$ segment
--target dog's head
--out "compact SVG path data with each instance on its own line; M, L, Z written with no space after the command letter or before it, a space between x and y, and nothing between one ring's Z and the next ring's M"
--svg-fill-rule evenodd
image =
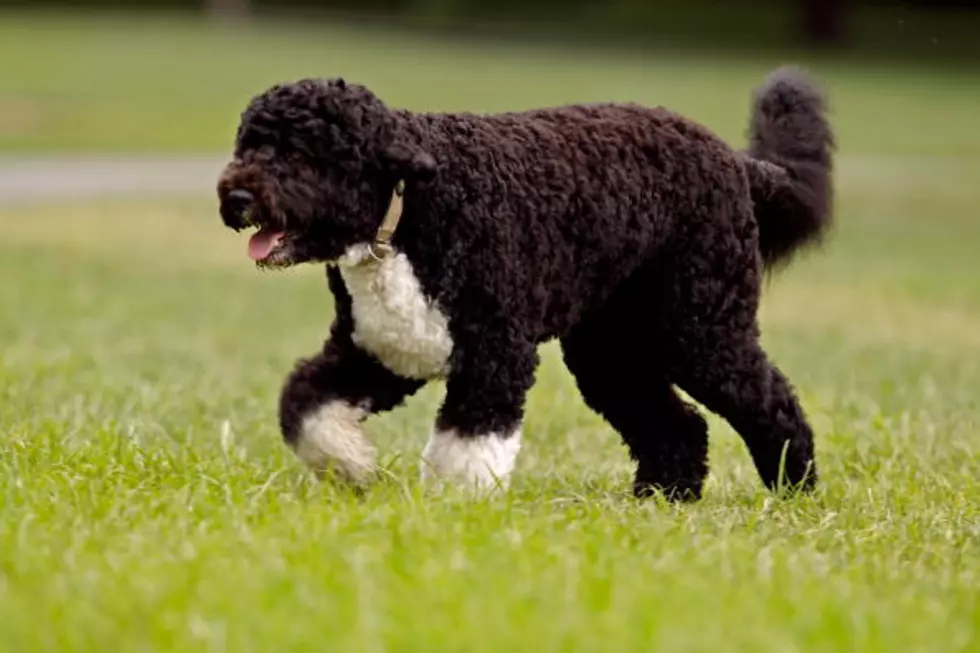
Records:
M252 99L242 114L235 141L234 157L220 175L217 188L222 222L237 231L251 227L258 228L249 241L249 255L259 266L285 267L305 262L329 262L338 259L350 245L372 241L386 212L397 181L428 181L435 173L436 161L404 132L402 120L366 88L337 79L305 79L294 83L276 85Z

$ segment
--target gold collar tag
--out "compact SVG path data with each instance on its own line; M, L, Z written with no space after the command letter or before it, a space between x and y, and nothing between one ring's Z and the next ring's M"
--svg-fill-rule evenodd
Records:
M369 246L369 253L375 260L380 262L393 251L391 242L403 213L404 180L399 180L395 186L387 213L373 241Z

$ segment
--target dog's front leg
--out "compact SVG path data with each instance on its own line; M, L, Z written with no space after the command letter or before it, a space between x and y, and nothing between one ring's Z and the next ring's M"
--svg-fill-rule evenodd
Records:
M422 481L429 486L447 484L466 490L483 491L507 487L521 444L521 426L526 395L532 384L538 359L535 347L529 343L515 343L495 334L483 335L476 343L457 343L452 369L447 382L446 396L435 423L434 429L422 455Z
M287 378L280 396L279 417L283 437L299 458L321 478L331 469L341 479L358 486L364 485L373 479L376 469L376 449L363 432L362 423L368 415L393 409L422 386L423 382L397 376L352 343L349 334L335 326L333 334L318 354L299 361Z

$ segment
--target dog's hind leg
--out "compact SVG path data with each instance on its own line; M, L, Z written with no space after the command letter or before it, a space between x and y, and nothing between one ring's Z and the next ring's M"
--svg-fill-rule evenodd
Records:
M769 360L761 346L757 316L761 291L761 262L751 228L752 222L749 207L719 205L712 221L688 222L699 231L689 234L688 249L676 252L676 260L683 260L685 265L674 265L666 283L672 334L670 340L671 354L667 371L669 378L703 406L727 420L744 441L764 484L773 491L784 484L789 490L810 490L817 482L812 430L788 380Z
M622 290L607 306L587 318L561 341L564 358L587 405L619 432L637 466L633 486L634 495L641 498L659 491L669 500L690 501L700 499L704 480L708 470L708 438L706 422L696 409L679 397L663 372L657 347L661 346L652 330L651 321L638 312L627 288Z
M699 343L688 354L688 362L677 366L677 381L682 388L707 408L725 418L743 439L764 484L773 491L783 485L789 490L810 490L816 485L817 479L812 431L790 384L782 372L768 360L756 337L735 332L720 327L712 331L714 336Z

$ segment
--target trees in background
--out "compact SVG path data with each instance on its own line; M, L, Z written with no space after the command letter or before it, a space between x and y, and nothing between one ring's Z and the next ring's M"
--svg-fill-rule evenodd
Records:
M846 20L853 0L795 0L799 10L801 19L800 24L802 33L811 43L823 45L839 45L846 37ZM232 22L246 19L253 7L251 0L204 0L205 8L209 16L220 22ZM450 2L419 2L415 7L422 6L431 12L433 3L440 9L452 11L456 4ZM321 0L320 4L324 6L347 4L328 0ZM306 4L318 4L307 0ZM650 3L658 0L645 0ZM490 3L495 0L483 0ZM393 5L399 4L396 0Z
M205 4L205 8L210 17L221 22L230 22L243 20L247 17L251 8L249 0L204 0Z
M812 43L820 45L840 45L846 38L846 22L851 4L851 0L799 0L800 9L802 18L802 33Z

